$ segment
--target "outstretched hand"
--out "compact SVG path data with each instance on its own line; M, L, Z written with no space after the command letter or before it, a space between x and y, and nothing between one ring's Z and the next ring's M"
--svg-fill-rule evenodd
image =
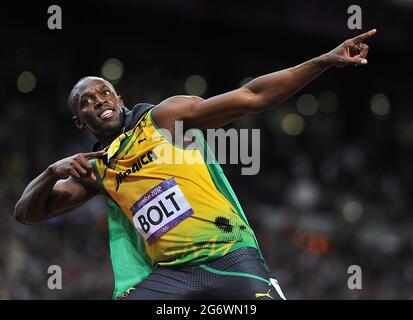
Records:
M369 46L362 42L372 37L376 33L376 29L372 29L372 30L345 41L339 46L328 53L327 54L329 64L334 67L340 67L351 66L364 65L368 63L366 57L368 53Z

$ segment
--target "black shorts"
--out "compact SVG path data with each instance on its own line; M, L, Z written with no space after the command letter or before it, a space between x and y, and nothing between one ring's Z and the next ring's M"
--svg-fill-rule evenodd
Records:
M259 257L257 251L253 248L244 247L231 252L223 257L207 263L195 266L173 267L158 267L151 275L129 292L127 296L119 299L132 300L182 300L205 299L216 299L225 300L238 299L243 300L248 299L285 299L276 279L271 277L270 273Z

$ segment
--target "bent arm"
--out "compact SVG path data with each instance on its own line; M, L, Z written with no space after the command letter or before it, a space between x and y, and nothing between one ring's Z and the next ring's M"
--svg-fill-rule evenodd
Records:
M53 171L52 167L49 168L32 181L26 188L18 202L16 204L14 210L14 215L16 220L24 224L34 224L39 223L51 217L68 212L82 205L99 192L80 179L75 180L71 177L65 180L60 180Z

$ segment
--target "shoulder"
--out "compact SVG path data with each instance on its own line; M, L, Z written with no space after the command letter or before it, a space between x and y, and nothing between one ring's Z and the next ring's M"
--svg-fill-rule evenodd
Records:
M177 95L168 98L162 101L162 102L155 106L152 112L154 114L166 114L175 118L179 118L181 114L184 114L190 111L191 107L205 100L199 96L185 95Z
M153 108L151 112L153 119L159 127L167 128L171 128L176 120L184 120L192 111L194 106L205 100L201 97L189 95L177 95L168 98L164 100Z

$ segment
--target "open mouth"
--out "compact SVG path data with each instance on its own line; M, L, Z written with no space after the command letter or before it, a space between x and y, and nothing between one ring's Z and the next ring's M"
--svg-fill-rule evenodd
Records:
M114 114L114 109L107 109L102 112L98 114L98 118L104 119L108 119L112 117Z

